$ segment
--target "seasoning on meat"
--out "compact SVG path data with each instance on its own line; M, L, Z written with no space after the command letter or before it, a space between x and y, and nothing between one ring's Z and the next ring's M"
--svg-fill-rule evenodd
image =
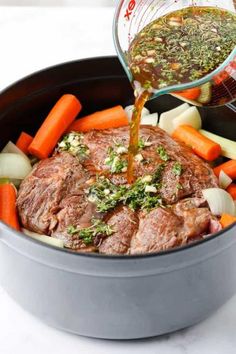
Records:
M123 151L128 148L129 132L128 127L99 131L91 131L83 135L83 144L87 146L89 150L88 158L80 160L66 151L56 152L53 157L41 161L35 165L30 175L25 178L20 187L17 199L17 205L20 218L24 227L35 232L48 235L63 240L65 246L77 252L99 252L107 254L132 254L158 251L186 244L202 237L210 233L214 224L217 229L221 226L202 202L202 189L217 186L217 179L209 165L193 154L189 148L175 141L158 127L142 126L140 130L142 139L150 143L140 151L148 163L144 164L136 162L134 166L137 179L133 185L128 185L125 173L112 173L104 161L109 147L117 148L117 140L122 146ZM165 162L156 151L161 145L169 158Z

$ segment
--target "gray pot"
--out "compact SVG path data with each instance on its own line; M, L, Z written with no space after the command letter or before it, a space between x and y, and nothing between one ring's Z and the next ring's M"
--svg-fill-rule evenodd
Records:
M20 305L50 325L77 334L99 338L120 339L142 338L159 335L190 326L204 319L222 305L236 292L236 225L232 226L207 239L180 249L145 256L108 256L93 254L76 254L68 250L61 250L41 243L13 230L1 223L0 228L0 280L3 287ZM132 90L116 57L107 57L84 60L68 63L44 70L24 79L5 90L0 96L0 122L1 142L3 146L10 138L14 140L21 130L25 130L33 134L54 102L64 93L73 93L79 97L85 108L81 114L85 114L117 104L127 104L132 102ZM233 138L236 127L235 113L225 107L202 112L205 126L212 131L221 132L225 137ZM149 109L160 112L176 106L180 102L170 96L165 96L149 103ZM220 114L225 120L221 128Z

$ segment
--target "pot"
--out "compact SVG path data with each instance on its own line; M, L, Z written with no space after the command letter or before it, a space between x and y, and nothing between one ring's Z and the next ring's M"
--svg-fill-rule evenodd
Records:
M133 256L108 256L96 254L80 254L64 249L57 249L30 238L0 223L0 282L10 296L24 308L48 324L63 330L86 336L111 339L129 339L149 337L171 332L194 324L208 317L228 300L236 292L236 225L231 226L209 238L179 249L153 254ZM23 129L33 135L57 99L64 93L72 93L80 99L83 105L83 115L119 104L126 105L133 102L133 92L117 57L102 57L70 62L41 71L23 79L3 91L0 96L0 130L2 147L10 139L14 141ZM235 113L227 107L205 110L201 110L204 128L235 140L236 123ZM161 112L175 107L181 102L170 96L164 96L148 103L148 108L153 112Z

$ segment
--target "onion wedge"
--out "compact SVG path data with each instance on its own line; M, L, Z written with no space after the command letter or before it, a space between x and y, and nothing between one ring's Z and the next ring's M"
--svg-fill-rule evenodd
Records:
M22 156L28 160L29 162L29 160L26 154L16 146L13 142L9 141L6 145L1 152L2 153L11 153L18 154Z
M127 115L129 121L131 121L132 116L134 108L134 105L130 105L126 107L124 108L126 109L124 109ZM145 116L149 115L150 113L150 112L145 106L142 110L141 119Z
M173 120L173 125L174 131L178 126L183 125L189 125L196 129L197 130L201 129L202 122L200 114L197 108L195 107L190 107L175 118Z
M160 115L159 126L160 128L164 130L169 134L171 135L174 130L173 124L173 120L188 109L190 107L188 103L185 103L171 110L165 112Z
M0 153L0 178L18 179L22 180L23 179L31 172L32 168L32 167L28 159L25 159L22 155L13 153Z
M227 189L227 187L231 184L233 180L222 170L221 169L219 176L219 184L220 188Z
M205 199L208 203L210 209L213 215L220 216L223 214L226 214L235 215L235 205L233 200L230 194L224 190L220 188L210 188L202 191L203 195Z
M146 125L157 126L158 120L158 114L156 113L151 113L153 114L145 115L141 118L141 125Z
M22 228L22 232L28 236L32 237L32 238L48 244L54 246L61 248L64 248L64 243L63 241L49 236L38 234L34 232L28 230L24 228Z

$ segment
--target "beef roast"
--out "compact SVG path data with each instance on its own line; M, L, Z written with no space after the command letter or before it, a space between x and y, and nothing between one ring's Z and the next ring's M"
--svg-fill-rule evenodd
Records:
M23 181L20 187L17 199L17 205L20 218L24 227L35 232L49 235L63 240L66 247L78 251L96 251L106 254L131 254L151 252L155 252L189 243L208 234L213 230L218 230L220 226L218 220L212 216L208 208L204 205L201 190L205 188L217 186L217 180L209 165L193 154L189 148L180 144L174 140L158 127L142 126L140 130L140 136L143 141L148 141L148 145L140 151L145 162L135 162L135 173L136 177L153 174L157 168L163 161L156 150L158 146L163 146L170 159L163 170L160 193L163 200L168 208L159 207L152 210L148 213L143 211L133 211L123 204L119 205L113 210L102 214L97 212L96 205L87 199L87 190L94 177L96 172L105 172L114 184L127 184L125 173L109 174L108 167L105 162L109 148L118 143L128 147L129 135L129 127L100 131L94 131L84 134L84 142L90 150L89 158L80 162L77 158L66 152L56 152L53 157L40 161L33 169L32 173ZM113 234L106 238L100 238L97 243L88 246L75 234L68 233L68 226L72 225L78 229L82 229L91 226L93 218L101 218L114 230ZM173 167L177 161L182 165L182 174L176 174Z
M209 232L213 218L217 222L211 214L208 208L204 207L197 207L199 203L198 198L186 200L182 204L182 200L171 208L163 208L159 207L151 211L151 212L140 217L140 225L138 231L134 237L132 238L130 252L132 254L150 253L157 252L187 244L197 239L200 239ZM218 226L220 229L220 225L218 221Z
M171 204L175 203L180 199L190 196L202 196L201 190L207 188L217 186L217 179L209 165L202 160L193 153L190 148L175 141L164 131L157 127L145 126L141 126L140 131L140 137L143 141L147 141L151 146L143 148L140 152L144 158L145 163L141 163L135 162L134 171L134 175L137 177L149 174L152 175L159 164L164 163L157 152L157 146L163 146L171 160L166 166L163 175L161 196L166 203ZM108 171L108 167L105 162L107 155L108 148L116 143L120 143L127 147L129 142L129 127L123 127L116 129L112 129L104 131L92 131L84 135L84 143L90 148L90 158L86 163L86 167L91 170ZM112 182L118 184L126 183L126 173L121 173L111 175ZM183 173L179 176L173 172L173 166L177 161L182 165ZM177 187L181 185L181 189Z
M113 212L109 213L106 219L107 224L111 226L114 231L112 235L104 240L99 248L99 253L112 254L125 254L129 252L131 240L137 231L139 226L139 220L137 214L125 206L118 206Z
M63 200L69 196L76 196L77 200L77 205L81 205L85 198L83 188L87 179L87 174L78 161L74 157L67 153L61 153L49 158L41 161L36 165L34 167L31 173L21 184L18 195L17 202L18 209L23 225L28 228L36 232L50 234L53 229L57 226L58 221L56 217L62 206ZM84 210L80 210L80 213L83 214Z

